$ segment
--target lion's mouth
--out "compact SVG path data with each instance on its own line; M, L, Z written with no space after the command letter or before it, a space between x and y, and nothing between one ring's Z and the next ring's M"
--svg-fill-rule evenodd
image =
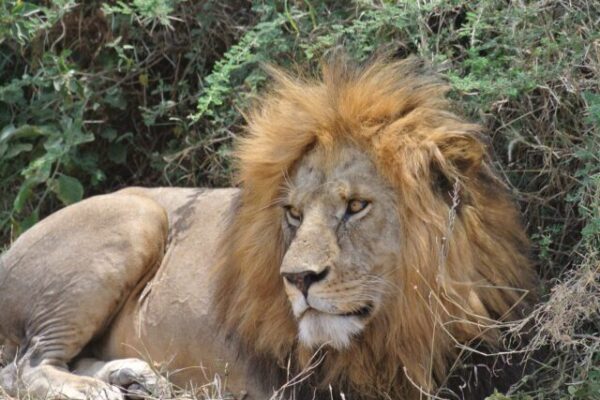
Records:
M362 307L355 311L349 312L350 313L339 314L339 315L348 317L353 316L361 318L364 318L369 316L373 310L373 304L371 303L367 303L366 305Z
M345 313L337 313L324 311L309 305L298 317L298 319L303 318L305 314L309 313L326 314L343 317L352 317L365 318L371 315L375 306L369 302L364 306L353 311Z

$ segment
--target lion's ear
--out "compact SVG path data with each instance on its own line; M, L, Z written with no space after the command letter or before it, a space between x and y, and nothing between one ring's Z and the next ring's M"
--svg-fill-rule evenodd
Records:
M432 183L435 189L444 195L447 201L447 195L453 191L455 185L462 181L476 176L480 168L486 153L485 144L474 134L458 134L450 135L446 134L434 139L436 148L435 155L431 165Z
M436 145L439 150L444 161L450 165L457 173L463 176L468 176L480 166L485 155L485 147L481 140L474 134L462 134L460 135L445 135L436 140Z

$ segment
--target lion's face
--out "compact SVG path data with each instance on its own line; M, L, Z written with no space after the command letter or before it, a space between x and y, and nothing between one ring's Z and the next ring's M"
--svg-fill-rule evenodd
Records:
M327 344L339 349L348 346L354 336L361 332L382 306L386 291L391 286L388 279L398 257L400 224L398 220L394 192L378 174L373 163L366 154L351 146L344 146L334 156L318 148L313 150L302 159L290 178L283 202L283 226L287 248L280 270L291 305L299 327L299 339L306 346L313 347Z

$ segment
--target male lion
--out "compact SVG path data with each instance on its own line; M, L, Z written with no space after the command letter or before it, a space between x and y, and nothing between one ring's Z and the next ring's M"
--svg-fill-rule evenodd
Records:
M463 121L447 109L445 84L422 72L415 60L396 61L380 58L359 68L340 56L325 65L320 78L298 78L273 69L274 86L248 115L247 134L237 144L240 189L131 188L82 201L53 214L22 235L2 257L0 268L0 332L17 351L14 360L0 373L0 384L11 394L26 390L37 396L123 398L116 386L153 388L159 382L144 359L167 366L175 383L202 383L227 366L229 388L238 395L246 390L246 398L265 399L290 378L285 398L294 392L297 399L338 397L341 392L349 399L413 399L428 391L446 397L481 399L495 387L505 388L516 368L482 353L502 349L498 321L520 317L535 281L527 255L528 243L514 205L493 170L479 137L480 127ZM476 349L470 360L460 356L466 346Z

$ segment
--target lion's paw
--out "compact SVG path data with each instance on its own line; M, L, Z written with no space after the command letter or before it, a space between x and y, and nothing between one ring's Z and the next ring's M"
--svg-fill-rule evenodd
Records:
M170 386L167 380L156 371L150 367L148 363L141 359L130 359L115 360L107 363L105 367L108 371L108 377L107 382L123 389L128 398L146 398L148 395L159 398L171 397L171 393Z

